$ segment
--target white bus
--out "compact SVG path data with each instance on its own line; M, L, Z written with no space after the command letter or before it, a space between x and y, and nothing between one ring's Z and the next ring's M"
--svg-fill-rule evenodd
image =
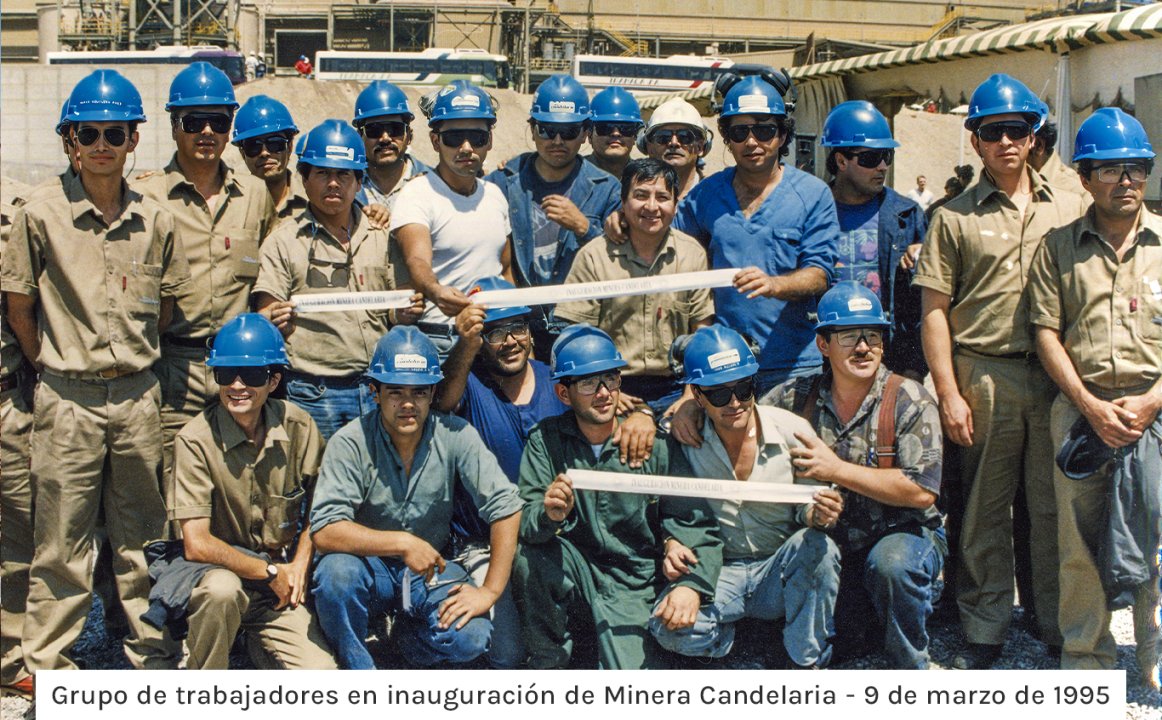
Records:
M121 65L151 65L166 64L187 65L196 61L206 61L223 71L235 85L245 82L245 63L242 53L210 45L202 46L163 46L147 51L54 51L46 54L45 63L51 65L92 65L96 66Z
M741 65L728 58L688 55L675 55L664 58L648 58L588 55L581 54L573 57L572 74L584 87L595 90L617 85L623 87L636 95L645 95L688 90L711 84L724 72L759 66Z
M443 86L457 79L463 79L482 87L504 88L509 86L510 73L508 57L478 49L429 48L421 52L320 51L315 54L315 77L320 80L354 80L362 82L384 80L401 85Z

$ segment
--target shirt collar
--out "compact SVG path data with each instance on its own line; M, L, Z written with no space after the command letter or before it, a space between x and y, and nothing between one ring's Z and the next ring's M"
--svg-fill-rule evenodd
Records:
M387 449L402 474L403 462L400 453L395 447L391 437L384 427L378 406L373 410L369 412L371 422L374 424L375 442L380 444ZM411 468L411 475L415 473L422 465L431 446L435 430L435 410L429 410Z
M66 175L64 187L74 222L79 221L85 214L91 214L95 217L101 216L85 189L79 172ZM140 207L143 196L132 189L126 182L121 180L121 189L123 202L121 215L118 224L130 216L136 215L144 217Z
M874 406L882 396L890 372L886 366L881 363L872 385L854 416L844 427L854 424L871 412ZM838 421L838 415L834 409L831 390L833 377L829 367L824 373L820 386L819 397L820 402Z
M223 452L228 452L238 446L249 442L248 438L230 413L221 403L216 403L213 412L213 419L217 426L221 439ZM286 431L281 412L277 413L269 400L263 405L261 420L266 429L263 448L269 447L276 442L289 443L289 437Z
M982 170L979 181L971 188L974 204L980 206L998 194L1005 200L1011 202L1008 197L992 180L987 170ZM1031 195L1036 200L1050 202L1054 199L1053 189L1042 177L1039 173L1035 172L1030 165L1026 164L1026 171L1031 181Z
M1150 212L1143 202L1139 212L1138 226L1134 239L1134 245L1147 241L1151 244L1162 244L1162 219ZM1094 207L1092 203L1080 220L1079 240L1084 241L1088 238L1098 242L1105 243L1096 227Z
M676 253L676 249L673 237L674 232L672 228L667 231L657 254L651 263L647 263L637 252L629 240L620 244L609 243L611 257L625 257L631 261L648 268L657 265L659 261L672 259Z
M773 451L777 453L790 444L787 438L782 432L779 427L776 408L755 403L757 440L762 453L767 454ZM719 437L709 416L704 414L702 433L702 437L713 445L725 457L725 449Z
M167 196L172 197L180 186L185 185L193 192L198 192L191 182L187 180L179 165L176 152L164 169L167 186ZM222 178L224 190L233 195L240 194L241 190L233 169L220 159L219 164L219 173Z

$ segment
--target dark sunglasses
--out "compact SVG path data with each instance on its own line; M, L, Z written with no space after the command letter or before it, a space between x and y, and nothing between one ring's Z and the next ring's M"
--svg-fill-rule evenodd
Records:
M747 378L737 383L733 386L723 386L699 387L699 391L713 407L723 407L729 404L732 396L736 398L741 402L746 402L754 398L755 384L754 378Z
M406 134L408 127L407 123L400 121L379 121L375 122L368 122L361 126L360 131L365 137L374 139L383 137L385 134L391 137L401 137Z
M180 118L180 122L183 132L190 134L201 133L208 123L213 132L221 134L229 132L232 124L232 116L224 113L191 113Z
M652 143L664 145L668 145L674 137L677 137L679 144L686 145L690 145L700 139L700 135L693 130L687 129L661 129L652 131L647 137L647 140Z
M517 340L522 340L527 338L529 334L529 324L525 322L507 324L484 330L483 335L484 339L491 344L496 345L503 343L510 336Z
M440 131L438 134L443 145L450 148L460 148L466 141L475 149L481 148L488 144L490 136L490 131L479 129L455 129L451 130Z
M348 288L353 260L351 244L346 244L347 258L345 262L338 262L319 260L315 258L315 249L318 237L313 237L308 253L308 267L305 279L307 286L311 288ZM330 268L329 278L324 272L324 268Z
M103 136L107 144L111 147L119 147L123 145L128 138L128 133L124 128L114 127L109 127L102 130L95 127L88 126L79 128L76 132L76 137L79 144L83 146L90 146L96 143L99 137Z
M213 372L215 382L221 386L228 386L233 384L236 379L241 379L242 383L249 387L261 387L266 385L271 375L269 368L264 366L245 366L241 367L214 367Z
M564 141L572 141L579 137L585 127L581 124L537 123L535 127L538 137L544 140L550 140L557 137Z
M843 152L844 156L850 159L855 159L859 166L868 169L878 168L881 163L885 163L890 167L894 160L894 149L876 149L874 150L865 150L857 152Z
M724 134L729 141L736 143L744 143L749 135L753 135L757 142L767 142L771 140L782 132L782 127L778 124L765 123L761 124L749 124L733 125L725 129Z
M1026 122L1014 121L1007 122L1000 122L983 125L977 128L976 133L977 137L983 141L993 143L1000 141L1003 135L1014 141L1026 138L1033 132L1032 126Z
M276 136L261 138L253 138L245 140L241 143L241 148L246 157L253 158L260 156L264 147L268 153L272 155L279 154L287 150L291 141L283 136Z
M627 137L633 136L637 133L639 126L634 123L604 122L597 122L593 124L593 130L596 135L604 137L615 135L615 134Z

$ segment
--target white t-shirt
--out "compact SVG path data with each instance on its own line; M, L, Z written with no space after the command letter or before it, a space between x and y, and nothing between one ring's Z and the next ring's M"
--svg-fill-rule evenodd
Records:
M501 189L494 184L477 180L475 190L471 196L464 196L452 190L434 170L408 181L398 192L390 220L390 230L394 232L405 225L418 224L428 228L432 241L432 265L435 276L441 284L468 292L480 278L502 275L501 257L511 231L507 201ZM454 319L443 314L434 303L427 302L421 322L451 325Z
M918 188L913 188L907 195L908 198L913 200L919 204L925 211L934 200L934 196L932 192L926 189L922 193L918 192Z

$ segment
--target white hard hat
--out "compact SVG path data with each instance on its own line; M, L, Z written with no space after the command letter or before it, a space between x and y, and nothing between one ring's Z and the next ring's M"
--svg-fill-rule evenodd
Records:
M637 141L638 149L645 154L646 138L654 128L664 125L678 124L688 126L701 134L704 141L712 136L711 130L705 125L699 112L692 104L681 98L676 97L668 100L657 107L650 117L643 132L639 134Z

